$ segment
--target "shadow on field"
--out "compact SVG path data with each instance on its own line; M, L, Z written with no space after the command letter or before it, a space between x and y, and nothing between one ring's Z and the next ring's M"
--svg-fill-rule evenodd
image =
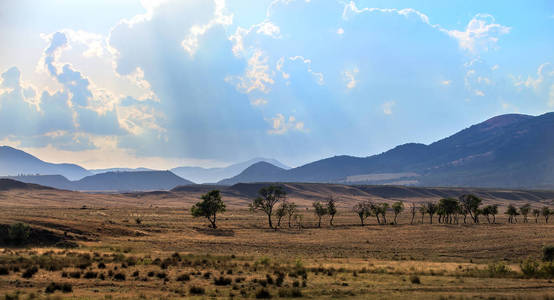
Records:
M230 229L217 229L207 228L193 227L194 230L198 232L206 235L217 236L234 236L235 234L234 230Z

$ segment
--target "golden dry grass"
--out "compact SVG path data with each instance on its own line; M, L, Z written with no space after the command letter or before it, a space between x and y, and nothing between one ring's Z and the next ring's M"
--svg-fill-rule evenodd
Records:
M162 200L150 196L143 199L121 195L56 192L50 196L37 192L21 191L18 198L11 192L0 200L12 203L0 210L0 224L23 222L75 238L81 247L68 252L96 254L101 258L113 254L140 259L149 258L150 262L122 268L121 262L108 262L106 269L98 270L96 262L79 272L125 272L126 281L62 277L62 271L53 272L41 269L30 279L21 278L22 270L0 277L0 290L6 293L21 292L24 298L31 294L46 298L45 287L52 282L72 283L72 293L55 292L56 296L70 298L163 298L170 299L191 297L190 286L205 287L206 294L198 297L253 297L268 273L276 279L275 270L286 273L282 288L267 283L267 288L274 297L293 287L296 280L304 297L315 299L336 298L369 299L429 299L438 298L468 299L475 297L502 299L548 299L554 295L554 285L549 278L527 278L519 271L519 262L528 257L539 258L542 246L554 243L554 224L534 223L534 218L528 224L507 224L504 216L497 218L499 224L462 225L422 224L411 225L407 211L402 214L397 225L377 225L374 218L367 219L368 226L361 227L356 216L344 208L335 219L336 226L330 227L325 217L322 228L316 228L316 219L312 211L302 208L303 228L288 228L286 218L282 222L283 228L276 231L268 229L265 215L239 208L247 199L223 199L232 203L230 210L220 216L217 230L209 229L206 220L192 218L187 210L196 195ZM188 265L170 265L165 269L151 262L158 258L164 260L177 251L182 256L190 254L186 261L197 262L208 260L208 264ZM52 249L5 249L0 259L37 256ZM488 264L504 261L513 272L496 277L486 272ZM297 262L307 270L306 287L302 287L303 278L289 276L298 269ZM232 279L232 284L221 286L214 285L214 275ZM148 271L166 273L168 280L148 276ZM177 281L178 275L195 273L188 282ZM410 276L418 276L422 284L410 282ZM202 276L207 271L213 274L208 280ZM42 197L50 199L46 204L41 202ZM73 266L63 271L78 271ZM236 284L236 277L246 280ZM131 275L139 270L138 279ZM54 255L66 256L68 251ZM142 224L135 223L138 216ZM55 195L64 198L55 200ZM88 209L79 209L86 204Z

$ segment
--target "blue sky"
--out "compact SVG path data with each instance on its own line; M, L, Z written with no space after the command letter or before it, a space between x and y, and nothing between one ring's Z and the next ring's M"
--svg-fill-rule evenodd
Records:
M293 166L333 155L369 156L406 142L430 143L495 115L507 113L541 114L554 109L554 1L389 1L245 0L129 1L68 1L1 1L0 9L0 143L20 148L49 161L78 163L89 168L125 166L165 169L181 165L219 166L260 156L275 158Z

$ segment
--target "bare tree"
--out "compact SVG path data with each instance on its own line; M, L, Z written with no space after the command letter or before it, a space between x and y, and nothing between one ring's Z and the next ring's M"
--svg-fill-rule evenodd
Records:
M287 214L287 210L288 204L287 202L282 202L277 209L275 213L278 219L277 227L280 227L282 218Z
M421 215L421 222L423 225L424 221L424 217L426 212L425 204L423 204L419 207L419 211Z
M539 217L541 213L540 209L535 208L535 209L532 210L532 213L535 218L535 223L538 223L538 217Z
M260 196L255 199L250 206L251 210L261 210L267 215L268 219L268 224L270 228L275 229L272 223L272 219L273 209L275 205L280 201L286 199L286 193L283 187L271 185L267 187L261 188L258 192Z
M549 209L549 207L545 206L541 209L541 213L544 218L545 218L545 222L548 223L549 219L549 216L553 214L554 212L553 210Z
M297 207L295 203L289 202L287 205L286 209L286 213L288 217L288 226L290 229L291 225L291 220L293 216L297 213Z
M417 206L415 202L412 202L410 206L411 215L411 219L410 224L413 224L415 216L417 212Z

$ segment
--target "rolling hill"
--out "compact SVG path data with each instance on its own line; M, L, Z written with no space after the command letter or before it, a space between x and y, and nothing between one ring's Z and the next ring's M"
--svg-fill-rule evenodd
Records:
M266 162L284 169L289 169L289 167L274 159L262 158L255 158L250 160L232 165L222 168L212 168L190 167L178 167L170 170L179 176L186 178L196 183L215 183L227 178L229 178L237 175L252 165L259 162Z
M115 192L138 191L169 190L178 186L194 184L190 181L182 178L169 171L134 171L130 172L109 172L88 176L76 181L71 181L60 175L46 175L20 176L8 177L11 179L23 182L43 185L59 189L73 190L78 191L102 191Z
M402 145L381 154L367 157L337 156L320 160L289 170L273 170L271 177L264 173L257 178L252 170L247 170L232 179L220 183L227 184L239 182L259 182L264 181L279 182L317 182L359 184L393 184L427 186L460 186L543 189L554 188L554 123L554 113L535 116L512 114L498 116L463 130L451 136L428 145L412 143Z
M45 162L32 155L20 150L7 146L0 146L0 175L5 176L14 176L24 174L57 175L61 175L72 180L77 180L92 174L91 172L75 164L57 164Z

